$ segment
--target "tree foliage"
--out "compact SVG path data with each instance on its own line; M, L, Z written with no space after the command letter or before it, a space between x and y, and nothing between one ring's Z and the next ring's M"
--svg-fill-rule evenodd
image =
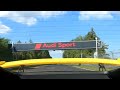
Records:
M82 57L83 58L87 58L94 57L94 55L95 49L86 49L84 50L65 50L63 54L63 58L78 58ZM81 35L70 41L82 41L91 40L95 40L96 36L97 37L99 41L100 39L96 34L93 28L90 29L92 30L88 32L85 36L81 36ZM105 57L106 53L106 49L108 49L108 47L104 42L101 49L100 47L98 50L99 59L100 58L101 58Z
M10 49L8 49L8 43L10 43L10 40L5 38L0 38L0 60L2 61L3 60L4 62L4 58L7 62L8 61L12 59L12 53Z
M14 52L13 54L14 60L21 60L30 59L34 59L47 58L51 58L50 54L49 54L48 50L38 50L36 51L28 51ZM33 43L34 42L30 39L28 42L29 43ZM27 42L26 42L26 43L27 43Z
M10 44L10 40L9 39L1 38L0 39L0 61L6 61L19 60L34 59L47 58L51 58L51 57L48 51L46 50L31 51L27 51L15 52L11 52L13 51L9 48L8 47L9 42ZM33 43L31 39L30 38L29 43ZM16 43L22 43L20 40Z
M33 43L33 42L30 38L29 43Z

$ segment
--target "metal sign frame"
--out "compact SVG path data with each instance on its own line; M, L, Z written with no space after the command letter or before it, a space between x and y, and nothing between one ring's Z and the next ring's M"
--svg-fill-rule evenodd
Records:
M12 43L12 49L15 49L12 51L23 51L38 50L68 50L81 49L79 50L85 49L89 49L96 48L96 44L96 40L90 40L88 41L79 41L65 42L60 42L46 43L18 43L20 44L16 43L17 44ZM97 42L98 42L98 46L97 47L100 48L102 47L102 43L99 39ZM62 45L66 45L66 47L62 48L64 47L60 47L57 45L61 43ZM48 45L55 45L50 47L51 46ZM37 46L38 44L38 48L36 48ZM42 46L39 46L40 45Z

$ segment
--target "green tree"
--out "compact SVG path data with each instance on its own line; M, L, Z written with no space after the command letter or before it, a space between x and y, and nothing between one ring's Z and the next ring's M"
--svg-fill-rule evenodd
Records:
M0 60L4 60L7 61L12 60L12 54L11 49L8 48L8 43L10 43L10 40L5 38L0 38Z
M95 40L96 36L97 37L99 41L100 39L96 34L93 27L92 29L91 27L91 31L86 34L88 35L85 35L84 40Z
M35 59L46 58L51 58L50 54L49 54L48 50L44 50L32 51L24 51L16 52L12 52L12 49L8 48L8 43L9 45L10 41L9 39L1 38L0 39L0 61L4 61L3 60L5 61L18 60ZM22 43L20 40L16 43ZM31 43L33 43L31 39L30 42Z
M70 41L83 41L84 39L84 37L80 35L81 36L79 36L72 40Z
M33 42L30 38L29 43L33 43Z
M16 43L22 43L20 40Z
M82 57L86 58L93 57L94 57L93 54L94 56L95 49L88 49L84 50L65 50L63 54L64 59L65 58L67 57L72 58L70 57L75 58L77 58L81 57L81 54L82 54ZM90 30L85 36L79 36L71 41L80 41L91 40L95 40L96 36L97 37L99 41L100 39L96 34L93 28L91 28L91 32ZM104 42L102 46L102 47L98 49L99 58L104 58L104 57L106 53L106 49L108 49L108 44L107 46Z

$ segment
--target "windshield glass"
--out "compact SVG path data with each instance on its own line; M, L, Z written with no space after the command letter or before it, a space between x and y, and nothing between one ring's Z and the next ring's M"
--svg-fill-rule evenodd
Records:
M73 72L71 73L78 72L101 72L113 70L119 68L120 64L120 59L119 61L120 53L120 43L119 34L120 22L119 24L120 18L120 12L118 11L0 11L0 67L4 68L9 71L12 72L19 72L23 74L33 73L36 74L50 73Z

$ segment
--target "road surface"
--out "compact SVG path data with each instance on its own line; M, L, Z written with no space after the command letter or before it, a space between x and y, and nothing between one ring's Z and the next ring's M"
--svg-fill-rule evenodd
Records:
M20 75L21 73L21 78L24 79L110 79L107 77L108 76L103 73L105 72L96 72L90 71L83 69L78 68L70 66L71 65L43 65L41 66L34 67L27 69L25 69L25 72L21 72Z

